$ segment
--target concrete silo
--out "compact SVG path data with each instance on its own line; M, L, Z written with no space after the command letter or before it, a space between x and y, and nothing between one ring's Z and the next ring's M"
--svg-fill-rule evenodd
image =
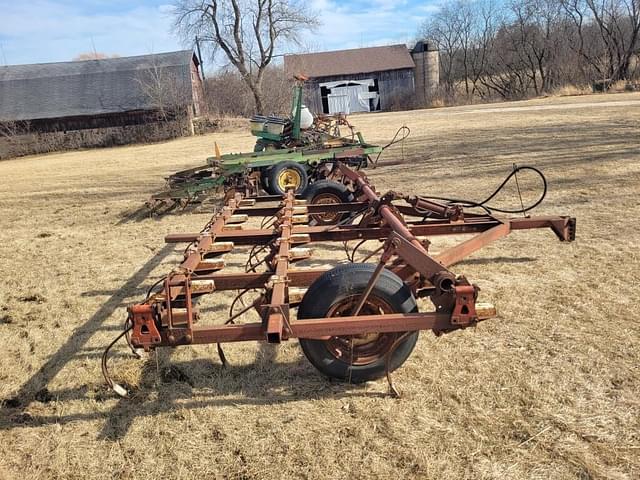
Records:
M434 43L426 40L422 40L417 42L411 53L413 59L415 64L415 85L416 99L419 104L423 104L434 95L439 85L439 52Z

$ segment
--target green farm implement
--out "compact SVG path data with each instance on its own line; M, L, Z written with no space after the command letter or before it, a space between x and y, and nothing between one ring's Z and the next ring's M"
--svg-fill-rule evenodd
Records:
M308 148L298 148L248 153L231 154L207 158L206 166L178 172L167 179L169 190L153 197L154 202L184 202L188 203L201 201L212 193L218 192L241 191L244 195L251 197L266 193L270 195L283 195L289 188L300 194L311 183L324 179L334 178L335 162L339 161L357 169L368 167L369 155L379 154L382 148L364 143L360 138L357 142L345 143L341 146L320 149Z
M193 203L201 203L212 195L222 193L229 198L240 192L245 198L266 195L284 195L289 189L300 195L311 185L321 181L332 181L333 194L340 197L345 196L340 175L335 165L339 162L357 170L368 167L373 157L378 157L384 148L366 143L361 133L356 131L343 115L331 116L313 116L302 103L302 89L305 78L297 76L293 92L292 110L290 118L255 116L251 119L251 133L258 138L253 152L221 155L216 144L216 155L207 159L206 165L178 172L167 178L167 189L152 197L147 204L152 211L158 212ZM316 190L327 190L317 186Z

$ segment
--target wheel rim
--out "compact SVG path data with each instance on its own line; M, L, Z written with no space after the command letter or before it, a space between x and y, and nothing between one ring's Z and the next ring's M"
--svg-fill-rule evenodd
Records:
M396 340L403 333L370 333L361 335L341 336L335 336L324 341L326 349L337 359L345 363L356 366L370 364L384 357ZM362 296L355 295L344 299L331 306L325 317L333 317L350 316ZM360 315L369 315L393 313L392 307L386 302L371 294L361 309Z
M314 214L310 217L318 224L333 224L337 223L342 214L338 212L330 212L322 214ZM340 197L332 193L323 193L318 195L312 199L312 205L323 204L338 204L343 202Z
M284 169L278 176L278 185L283 192L290 189L298 190L302 183L302 179L300 173L293 169Z

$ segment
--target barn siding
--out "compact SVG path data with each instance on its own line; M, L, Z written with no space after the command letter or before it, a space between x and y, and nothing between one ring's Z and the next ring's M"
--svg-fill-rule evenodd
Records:
M200 76L198 66L195 61L191 63L191 81L192 85L193 107L193 115L197 117L202 115L205 113L206 107L204 99L204 94L203 83Z
M315 114L320 114L323 112L322 105L321 91L320 90L319 83L315 80L311 80L306 82L304 88L304 102L307 107Z
M328 82L354 80L377 79L379 88L381 110L386 110L392 105L395 97L414 94L414 69L402 69L389 71L336 76L317 78L309 80L305 85L305 104L315 113L322 113L322 101L320 88L320 84Z

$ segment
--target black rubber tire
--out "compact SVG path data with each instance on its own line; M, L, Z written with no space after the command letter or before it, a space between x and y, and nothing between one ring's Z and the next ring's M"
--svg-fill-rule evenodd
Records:
M334 304L351 296L363 293L376 267L374 264L345 264L336 267L320 276L309 288L299 307L297 318L302 321L309 318L324 318ZM331 353L324 340L300 339L299 342L306 357L319 371L331 378L359 383L379 378L385 375L386 371L385 357L379 358L365 365L351 365ZM417 312L417 304L411 291L398 276L384 268L370 295L385 301L396 313ZM394 351L390 361L390 371L397 369L408 359L416 344L420 332L416 331L408 335Z
M270 167L268 175L268 184L271 195L285 195L287 192L280 188L278 181L278 177L283 170L290 169L295 170L300 176L301 182L300 186L296 189L295 193L298 194L304 191L308 185L308 176L304 166L299 163L291 161L284 161Z
M266 148L264 144L259 140L255 143L254 150L255 153L259 153L265 151Z
M334 181L324 179L326 180L320 180L311 184L305 189L301 195L309 204L313 204L315 199L321 195L330 194L334 195L340 199L341 203L349 203L355 200L353 194L344 184ZM310 214L309 224L310 226L336 224L340 222L348 216L348 212L343 214L329 222L324 221Z
M341 199L344 204L353 201L353 194L344 184L331 180L323 179L310 184L301 195L304 198L310 202L313 198L322 193L333 193Z
M270 168L269 168L264 167L261 171L261 175L260 177L261 181L261 185L264 191L271 195L273 195L273 193L270 189L269 184L269 174Z

